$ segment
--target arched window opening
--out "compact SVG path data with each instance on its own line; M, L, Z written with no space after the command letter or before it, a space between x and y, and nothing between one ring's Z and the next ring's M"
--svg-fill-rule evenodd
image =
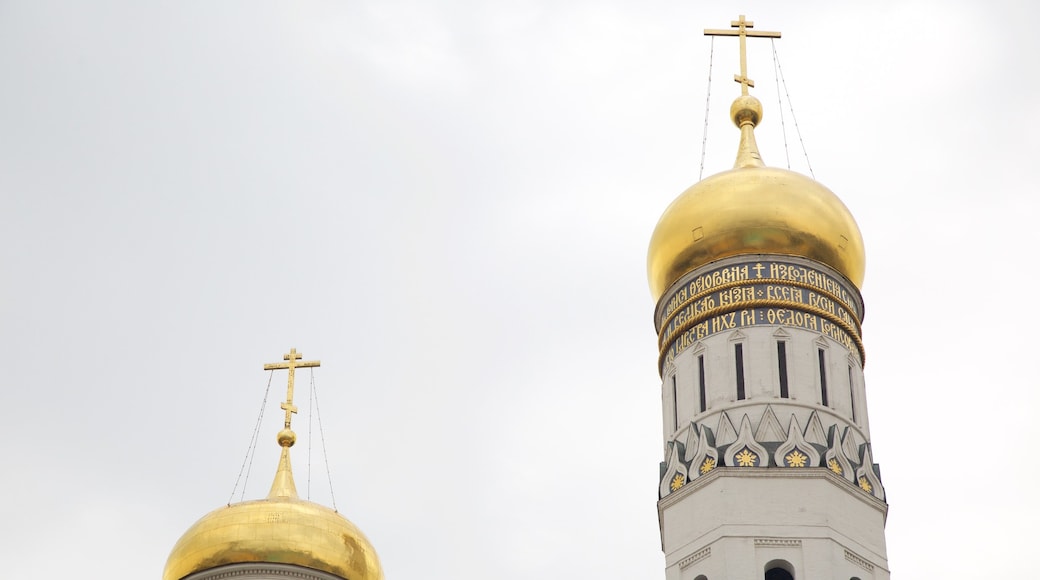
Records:
M821 395L821 404L824 406L829 406L828 400L827 377L825 351L821 347L818 351L819 372Z
M735 357L736 374L737 400L745 400L745 383L744 368L743 345L739 343L734 345Z
M773 568L766 571L765 576L765 580L795 580L792 574L782 568Z
M848 367L849 388L850 394L851 410L852 422L857 423L856 401L855 382L854 384L853 368L851 364Z
M700 413L706 411L706 390L705 379L704 358L704 354L698 356L698 381L699 393Z
M678 398L677 379L676 375L672 375L672 391L673 413L673 430L677 431L679 426L678 419L679 414L678 405Z
M778 363L778 369L780 392L780 398L789 398L788 374L787 367L786 342L782 341L777 341Z
M789 562L782 560L774 560L765 565L765 580L794 580L794 568Z
M699 575L693 580L708 580L706 576L704 575Z

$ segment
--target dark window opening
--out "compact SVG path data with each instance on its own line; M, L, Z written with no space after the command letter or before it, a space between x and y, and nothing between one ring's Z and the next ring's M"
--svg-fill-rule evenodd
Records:
M699 355L698 359L699 373L698 371L699 391L700 412L706 411L706 391L705 380L704 359L704 355Z
M673 422L674 430L678 430L678 410L677 387L677 380L675 375L673 375L672 378L673 412Z
M781 568L773 568L765 572L765 580L794 580L793 575L787 571Z
M735 344L735 351L736 376L737 388L737 400L745 400L745 381L744 372L743 351L742 344Z
M825 351L821 347L818 352L820 379L821 393L821 402L823 406L829 406L828 401L827 378L826 372Z
M784 341L777 341L778 361L778 366L780 389L780 398L789 398L788 377L787 368L786 345Z
M854 382L853 375L853 369L851 365L849 365L848 370L849 383L849 387L851 406L851 413L853 422L857 422L856 403L855 399L856 399Z

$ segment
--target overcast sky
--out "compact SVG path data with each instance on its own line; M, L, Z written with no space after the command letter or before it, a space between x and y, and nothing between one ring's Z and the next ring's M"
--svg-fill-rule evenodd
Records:
M660 393L645 254L651 232L666 204L698 179L711 42L700 33L746 14L759 29L783 32L776 46L814 176L844 199L863 231L868 260L864 294L867 389L874 451L889 498L888 555L896 578L1015 578L1034 574L1038 423L1034 291L1037 232L1038 9L1028 2L776 2L697 2L99 1L0 0L0 347L7 360L2 390L8 455L0 474L0 558L6 578L159 578L171 546L198 517L228 502L269 380L261 367L294 347L323 364L314 372L337 506L374 542L389 579L663 578L656 505L662 447ZM735 39L715 39L705 176L731 167L738 135L727 118L739 61ZM787 167L769 40L751 40L750 74L767 112L757 135L766 164ZM308 439L308 371L301 371L294 462L300 492L324 504L332 503L316 427ZM274 379L245 498L263 497L273 478L285 372ZM789 110L784 111L793 170L808 172Z

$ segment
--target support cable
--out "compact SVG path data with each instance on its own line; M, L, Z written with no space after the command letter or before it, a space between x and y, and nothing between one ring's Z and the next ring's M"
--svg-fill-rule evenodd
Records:
M329 465L324 431L320 413L320 407L318 400L316 386L314 380L313 369L311 372L311 389L314 401L314 405L315 413L317 417L322 446L322 450L328 479L331 501L334 511L338 512L338 508L336 503Z
M702 150L700 164L700 171L698 181L700 181L703 177L704 166L706 151L706 143L708 132L709 111L710 101L710 92L712 77L713 49L714 45L714 36L711 36L711 49L710 47L708 80L706 92L706 96L705 115L702 142Z
M269 374L269 378L258 416L244 460L227 504L230 505L238 488L239 482L242 481L242 491L239 501L243 501L245 491L250 473L255 450L259 435L262 420L264 413L273 376L273 369ZM246 476L243 482L243 472Z
M815 181L815 176L810 163L808 154L804 144L793 108L793 104L790 98L784 77L782 71L782 67L775 48L775 43L773 43L773 50L778 72L780 76L780 80L783 86L785 96L788 102L792 118L805 159L811 176Z
M310 501L311 481L311 476L312 440L313 413L314 405L314 381L313 368L310 371L310 387L308 401L309 405L308 414L308 435L307 440L308 444L307 453L307 476L306 497Z
M778 101L778 109L780 116L780 121L783 139L785 155L787 163L787 170L791 169L789 150L786 134L786 128L784 119L782 101L780 93L780 86L778 68L778 60L774 40L770 39L773 51L774 73L774 77Z

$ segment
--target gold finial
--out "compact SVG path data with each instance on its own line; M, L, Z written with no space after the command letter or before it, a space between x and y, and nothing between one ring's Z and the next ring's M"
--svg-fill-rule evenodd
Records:
M755 31L747 30L754 27L754 23L746 20L744 15L740 15L738 21L731 21L731 27L738 29L736 30L725 30L705 29L703 33L707 36L738 36L740 40L740 75L735 75L734 80L741 84L742 91L742 95L745 96L749 95L748 87L754 87L754 81L747 77L746 36L756 37L781 38L781 32Z
M755 37L780 38L781 32L752 31L754 23L746 20L744 15L740 15L738 21L732 21L731 26L737 30L722 30L704 29L705 36L738 36L740 40L740 74L734 76L734 80L741 84L741 96L736 99L731 107L731 118L742 133L734 168L761 167L765 166L756 144L753 130L761 120L763 111L760 101L749 94L748 87L754 87L754 81L748 77L747 68L746 41L747 36Z
M270 370L289 369L286 401L280 405L285 412L284 428L278 433L277 440L282 449L281 455L275 478L268 496L269 498L282 497L298 498L293 478L289 453L289 449L295 442L296 438L295 434L291 429L292 414L297 412L297 407L293 405L295 369L321 366L319 361L301 361L302 355L292 348L288 354L283 355L283 359L288 363L270 363L264 365L264 370Z
M289 369L288 377L287 396L286 401L281 404L281 408L285 411L285 416L284 429L288 431L291 427L291 422L292 414L297 412L297 407L293 405L293 401L295 369L299 368L320 367L320 361L301 361L302 353L298 353L295 348L292 348L288 354L283 355L283 360L289 361L286 363L270 363L264 365L264 370L270 370ZM281 441L281 434L279 438Z

